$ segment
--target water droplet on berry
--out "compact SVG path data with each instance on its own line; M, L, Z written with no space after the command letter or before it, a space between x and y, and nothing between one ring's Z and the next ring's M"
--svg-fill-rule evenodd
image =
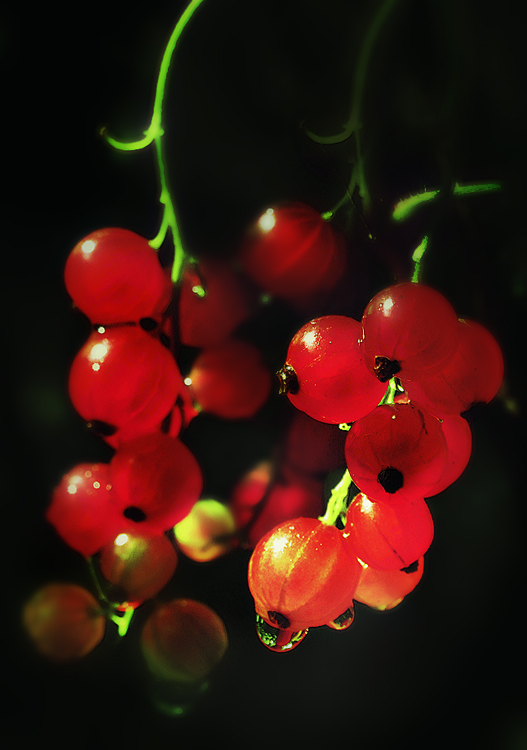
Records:
M341 615L334 620L327 623L327 626L333 629L338 630L344 630L350 627L354 620L355 615L355 611L353 606L351 606Z
M258 615L256 615L256 627L258 638L263 645L270 650L277 652L285 652L290 651L297 647L304 639L308 633L308 629L300 631L284 630L279 628L275 628Z

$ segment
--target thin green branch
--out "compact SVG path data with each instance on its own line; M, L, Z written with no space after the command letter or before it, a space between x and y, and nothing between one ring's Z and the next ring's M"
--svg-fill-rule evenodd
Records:
M394 208L392 214L392 218L397 221L403 221L413 214L416 209L424 203L435 199L441 192L438 188L437 190L427 191L404 199L398 202ZM451 194L456 197L475 194L486 193L493 193L501 191L503 187L501 183L494 182L490 183L484 183L461 186L456 182Z
M163 55L157 81L151 122L142 139L129 143L118 141L107 134L104 128L101 133L109 144L117 149L125 151L135 151L146 147L154 143L158 168L160 185L160 194L159 201L163 208L163 213L160 230L154 239L150 241L150 245L157 250L162 244L170 230L174 247L174 260L172 268L172 280L176 283L179 279L186 254L181 240L176 212L168 186L163 156L162 139L164 132L162 125L162 112L167 78L175 49L183 31L192 17L194 13L204 0L192 0L178 21L169 39Z
M328 525L334 525L340 516L345 516L348 505L348 497L350 488L352 484L352 480L348 470L346 469L341 479L332 490L327 506L325 514L318 519Z

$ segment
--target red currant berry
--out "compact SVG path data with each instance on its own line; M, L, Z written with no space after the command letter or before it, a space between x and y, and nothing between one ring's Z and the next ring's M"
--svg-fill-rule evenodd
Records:
M368 565L379 570L393 570L405 568L414 562L428 550L433 539L434 529L432 516L424 499L417 499L410 502L389 503L371 500L361 492L354 499L347 512L346 525L344 535L354 554Z
M472 447L472 434L470 426L466 420L461 417L455 416L443 416L441 424L446 443L447 454L445 468L440 478L431 491L428 496L432 495L436 495L444 490L456 481L461 475L467 466L470 459Z
M112 501L125 518L137 525L137 533L160 533L171 528L185 517L199 498L202 487L202 475L198 464L193 454L181 441L158 432L142 436L120 445L110 463L110 476L113 489Z
M285 366L278 374L282 384L282 390L296 407L315 419L336 424L355 421L370 412L383 397L386 388L366 368L359 345L362 328L359 322L347 316L330 315L315 319L303 326L293 338L289 346Z
M24 628L33 642L38 652L44 656L58 662L63 662L80 658L88 654L102 641L105 631L106 620L100 607L90 592L78 585L54 583L47 585L35 593L24 606L22 618Z
M263 461L245 474L238 482L235 486L232 492L229 505L234 517L236 528L240 529L246 526L253 517L257 507L263 499L272 479L273 471L273 467L272 463L268 461Z
M88 340L74 359L69 373L69 394L74 407L83 419L87 421L94 431L115 448L119 442L157 429L171 410L182 387L182 380L176 362L168 350L158 341L137 326L113 328L92 333Z
M95 324L109 324L139 320L143 318L160 319L168 306L172 295L172 282L161 266L157 255L146 239L129 230L117 228L107 228L93 232L80 241L71 252L66 262L64 277L67 290L76 306Z
M220 344L245 320L252 314L256 306L256 295L251 285L225 263L213 260L203 260L195 267L188 264L183 274L179 296L179 334L181 342L185 345L200 348L206 348Z
M119 593L131 604L137 605L148 599L152 598L166 586L173 576L177 566L178 558L173 546L164 534L146 535L127 532L118 534L111 542L102 548L99 563L101 573L107 581L119 588Z
M354 423L347 436L345 449L346 461L351 477L359 489L371 499L388 501L421 499L432 492L434 487L441 477L446 466L446 442L439 421L410 403L406 404L386 404L378 406L369 414Z
M350 605L360 573L360 564L350 553L343 535L336 527L327 525L315 518L298 518L279 525L261 538L254 550L249 563L248 580L257 615L270 625L281 629L295 632L322 625L339 617Z
M252 417L263 406L269 395L271 387L271 375L259 350L248 342L232 339L215 347L203 350L194 362L189 377L185 380L195 401L203 411L227 419L240 419Z
M411 399L419 403L431 413L437 416L449 415L458 415L467 411L477 403L489 403L498 391L503 378L504 368L503 358L499 345L489 331L479 324L471 321L459 320L458 325L459 334L457 348L452 358L434 375L406 384Z
M406 595L413 591L422 578L424 567L424 557L420 557L414 564L403 570L378 570L361 561L362 571L354 597L355 601L365 604L373 609L382 610L389 610L400 604Z
M283 467L281 474L272 484L268 491L263 504L254 520L250 525L247 531L247 546L254 548L259 540L274 527L291 519L300 517L317 518L323 511L323 481L303 475Z
M457 317L450 303L436 290L418 283L404 282L389 287L374 296L367 306L362 318L363 334L362 346L367 367L384 383L395 375L403 380L419 379L438 371L454 353L458 338Z
M52 499L45 516L66 544L86 557L93 555L114 535L122 530L120 514L113 512L113 506L109 498L112 492L109 477L109 468L107 464L95 464L86 463L78 465L66 474L53 492Z
M343 273L346 265L346 251L344 238L327 223L317 211L302 202L267 209L249 235L242 249L240 261L243 269L264 291L295 304L302 304L314 297L327 294L332 290Z
M184 684L200 682L221 662L228 645L228 638L225 626L221 618L206 605L196 601L185 599L175 599L157 607L147 620L141 634L141 649L149 671L157 678Z
M235 534L236 528L233 514L227 505L215 499L200 499L195 504L187 516L174 527L174 535L179 549L189 558L199 562L204 562L212 560L232 550L235 543Z

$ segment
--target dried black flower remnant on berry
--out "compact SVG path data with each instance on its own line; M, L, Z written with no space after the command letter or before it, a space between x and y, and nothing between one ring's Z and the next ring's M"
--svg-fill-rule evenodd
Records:
M280 629L288 629L290 626L290 622L288 618L278 612L272 611L268 611L268 617L270 621Z
M296 373L292 366L285 364L276 374L280 381L280 394L290 394L294 395L299 392L300 386Z
M123 511L123 515L128 519L135 522L141 522L146 520L146 515L143 510L135 506L129 506Z
M404 481L403 474L397 469L393 467L386 467L379 472L377 479L385 491L390 494L393 494L403 487Z
M89 430L95 434L100 437L108 437L114 435L117 431L117 427L106 422L99 420L92 420L86 423Z
M397 360L390 360L386 357L376 356L375 359L374 371L379 381L383 382L387 382L401 370L401 366Z

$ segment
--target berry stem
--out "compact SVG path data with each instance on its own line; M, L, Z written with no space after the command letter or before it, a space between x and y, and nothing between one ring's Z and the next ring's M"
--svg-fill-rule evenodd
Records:
M110 615L109 619L117 625L118 630L118 634L120 637L124 637L128 630L135 611L134 607L128 606L118 614L116 611L114 614Z
M414 270L412 275L411 282L417 283L419 282L419 278L422 258L427 248L428 244L428 237L426 234L418 246L414 251L412 255L412 259L414 262Z
M162 125L162 111L166 82L175 49L180 36L196 10L204 0L192 0L178 21L169 39L163 55L157 81L151 122L142 139L128 143L124 143L113 138L106 133L105 129L101 130L101 134L112 147L125 151L134 151L142 149L154 143L156 151L160 185L160 194L159 201L163 208L161 226L156 236L150 241L150 245L157 251L162 244L170 228L174 250L174 258L172 268L172 280L175 284L179 281L183 264L186 254L181 240L176 212L168 186L163 156L162 139L164 132Z
M334 525L339 517L343 517L343 521L347 511L349 491L352 484L351 476L348 470L346 469L341 479L332 490L327 506L325 514L318 519L328 525Z
M396 221L402 221L406 219L414 213L415 209L424 203L433 200L442 192L438 189L436 190L426 191L399 201L395 206L392 213L392 218ZM499 192L502 188L502 183L485 183L462 186L457 183L455 183L452 195L458 197L473 194L495 192Z
M320 144L334 144L343 142L353 135L355 142L357 161L353 169L349 185L346 194L332 211L327 212L329 219L352 196L354 189L358 186L364 210L368 212L371 206L371 198L365 178L360 135L361 123L361 110L364 87L374 46L381 30L398 0L384 0L369 27L363 41L355 73L350 117L343 127L342 132L332 136L319 136L309 130L305 131L307 136L313 141Z

